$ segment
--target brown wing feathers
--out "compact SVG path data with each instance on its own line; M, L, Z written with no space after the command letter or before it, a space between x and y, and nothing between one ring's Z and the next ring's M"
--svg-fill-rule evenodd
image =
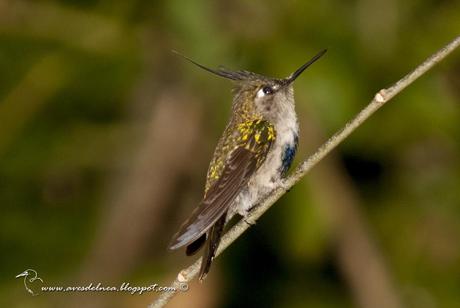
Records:
M201 205L194 210L191 216L181 227L179 231L174 237L169 249L176 249L189 244L197 239L207 231L226 211L241 190L242 186L246 184L250 177L256 169L257 162L254 155L251 151L239 146L232 154L224 170L222 175L208 191Z

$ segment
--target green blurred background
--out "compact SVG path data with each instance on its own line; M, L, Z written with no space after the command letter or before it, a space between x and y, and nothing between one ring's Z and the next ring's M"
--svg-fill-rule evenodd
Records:
M0 307L145 307L157 294L132 295L125 293L49 293L31 297L16 275L28 268L37 270L45 285L70 286L102 283L107 286L169 284L179 270L196 259L166 249L171 236L201 199L208 161L230 113L231 84L194 67L170 52L172 48L206 65L245 69L271 76L284 77L324 47L330 51L295 82L296 99L301 129L300 145L296 163L305 158L369 102L376 91L390 85L460 33L460 1L403 1L358 0L354 1L178 1L91 1L0 1ZM169 306L175 307L460 307L460 49L380 110L324 160L216 261L204 284L193 283L187 293L178 295Z

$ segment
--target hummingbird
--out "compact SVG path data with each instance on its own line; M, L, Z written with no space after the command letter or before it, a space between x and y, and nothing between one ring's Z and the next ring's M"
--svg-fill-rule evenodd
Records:
M222 136L218 142L208 169L203 200L173 237L169 248L173 250L186 246L186 255L192 256L205 245L198 280L203 281L209 271L226 224L234 215L239 214L244 220L259 200L272 191L285 176L295 156L298 144L299 126L295 109L293 82L301 75L303 71L326 53L326 49L321 51L287 77L282 79L272 78L244 70L233 71L222 67L214 70L181 55L193 64L206 71L234 82L232 109L231 116Z

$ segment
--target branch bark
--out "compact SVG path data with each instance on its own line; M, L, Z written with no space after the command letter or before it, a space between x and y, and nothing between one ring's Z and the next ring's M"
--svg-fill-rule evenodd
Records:
M220 255L223 251L253 224L282 196L299 181L318 163L339 144L344 140L376 111L380 108L417 79L432 68L436 64L442 60L460 45L460 36L457 36L455 39L431 56L411 72L387 89L383 89L376 93L372 101L339 131L329 139L312 155L297 167L295 171L275 188L270 194L260 201L260 205L252 210L246 220L242 220L233 227L225 234L217 251L216 256ZM184 286L194 278L198 273L201 262L201 258L187 268L182 270L170 286L179 290L183 290ZM158 297L153 303L149 305L149 308L162 307L166 305L169 301L178 292L165 292Z

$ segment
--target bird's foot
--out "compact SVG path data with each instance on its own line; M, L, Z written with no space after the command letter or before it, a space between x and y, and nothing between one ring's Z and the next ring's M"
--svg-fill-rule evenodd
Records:
M249 227L250 225L250 227L255 225L256 223L256 222L251 220L247 218L243 218L243 220Z

